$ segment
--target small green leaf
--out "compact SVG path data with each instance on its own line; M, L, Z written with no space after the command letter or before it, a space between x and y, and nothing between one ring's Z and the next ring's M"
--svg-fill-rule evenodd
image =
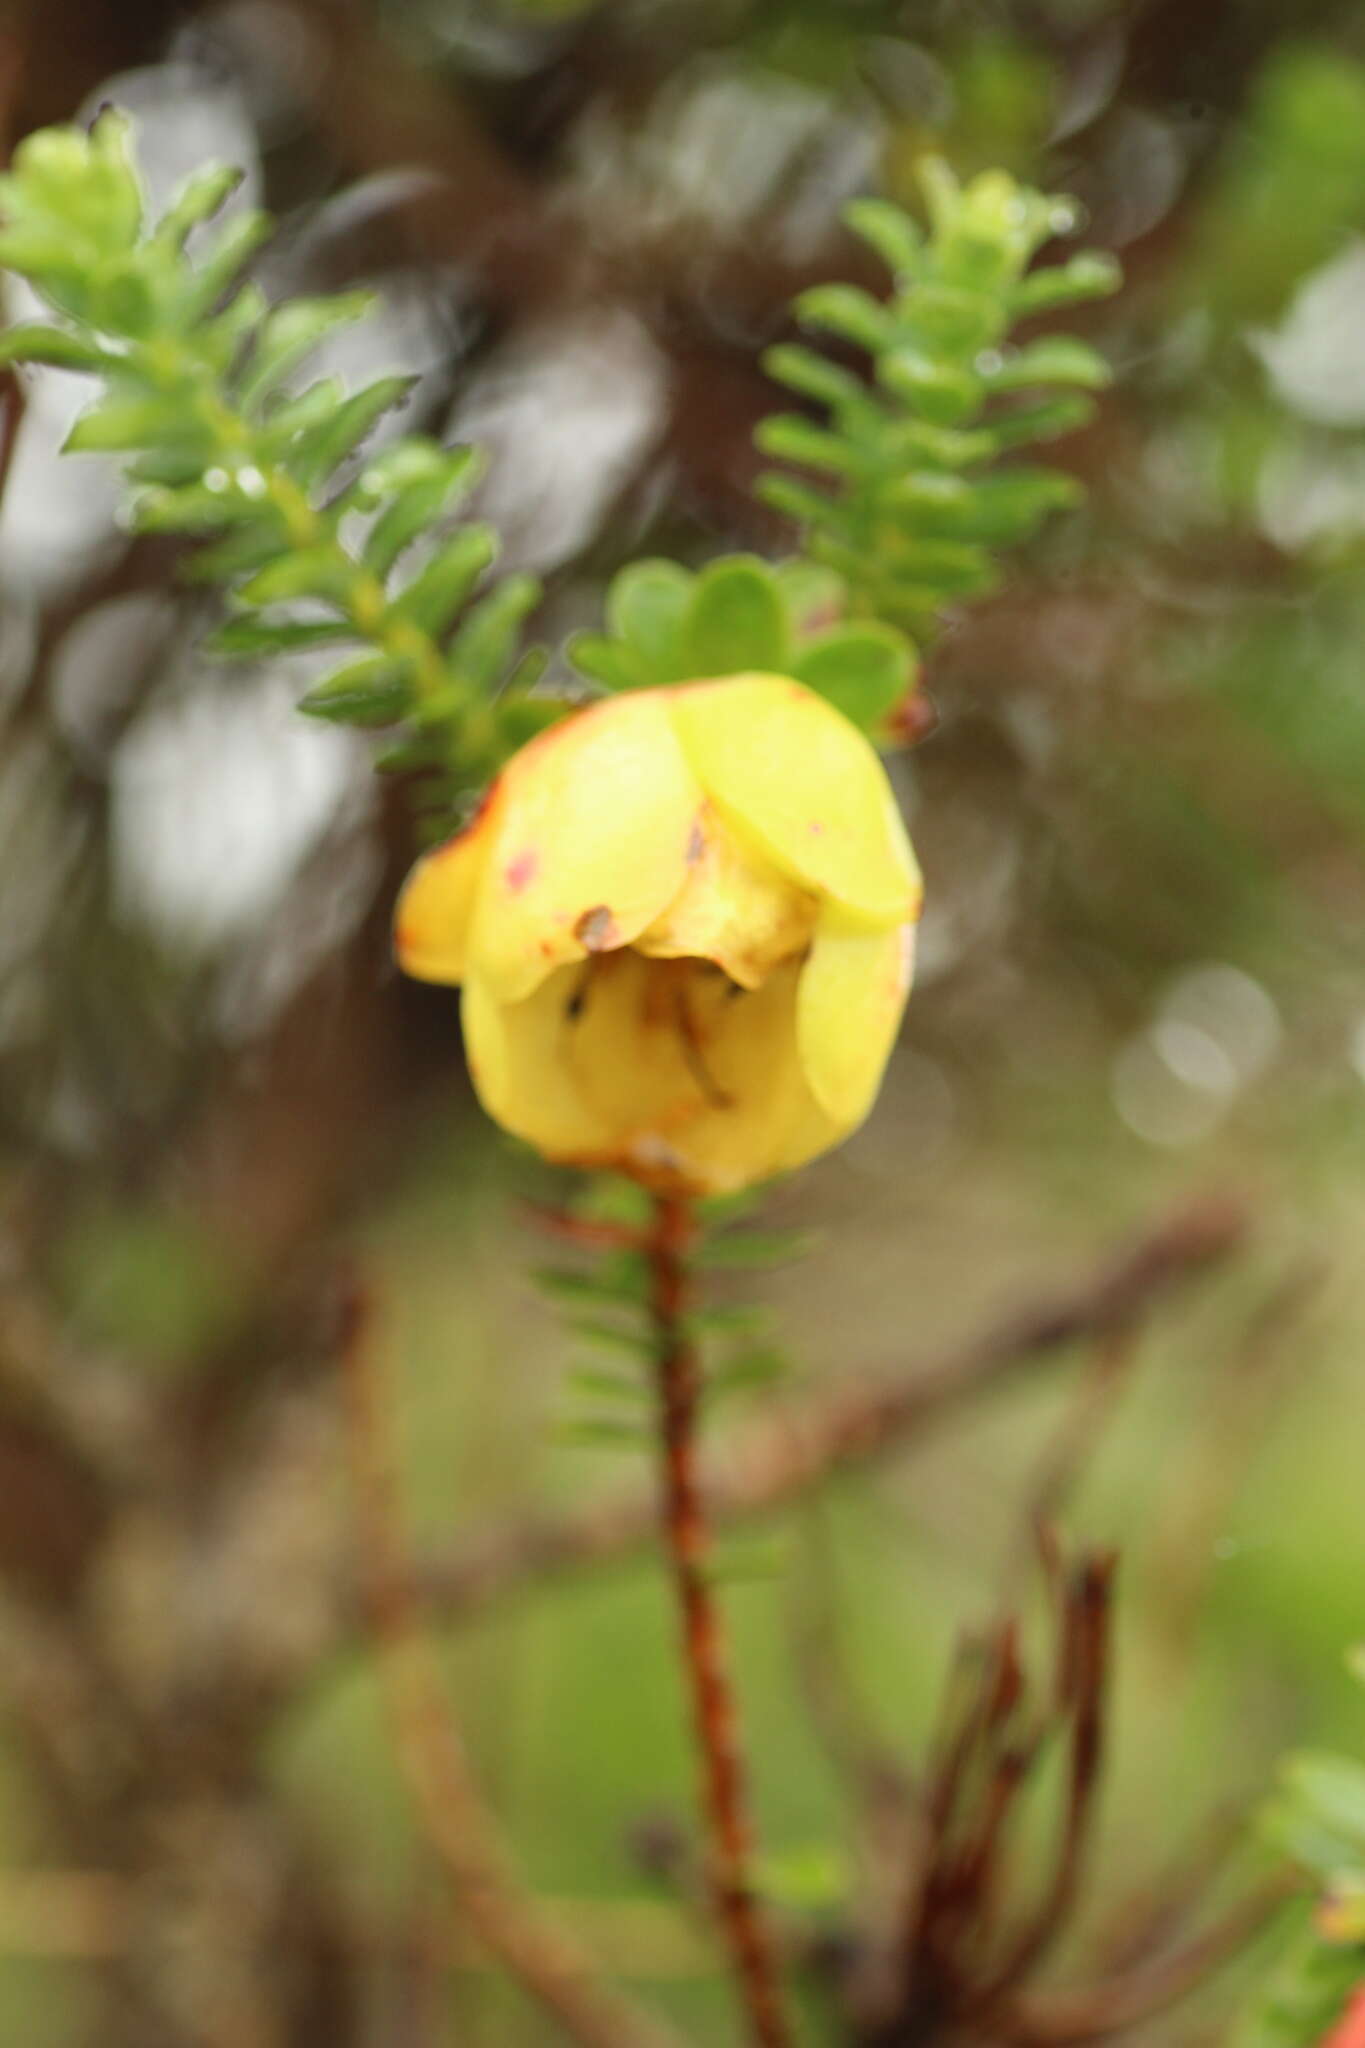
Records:
M291 455L291 464L301 484L310 488L324 482L347 456L351 454L384 414L403 403L418 380L412 375L390 375L377 380L348 397L325 422L302 438L302 445Z
M1122 270L1116 259L1106 253L1083 252L1063 263L1035 270L1014 285L1010 301L1012 315L1021 319L1111 294L1122 284Z
M1112 379L1110 368L1098 352L1079 340L1063 336L1049 336L1003 355L994 363L978 359L978 372L993 394L1056 384L1074 385L1087 390L1103 389Z
M754 493L756 497L801 525L815 527L843 527L844 514L837 500L826 496L818 489L791 476L769 472L761 475L755 482Z
M554 1435L563 1444L608 1448L638 1448L649 1443L653 1434L648 1424L617 1417L571 1417L556 1426Z
M861 198L851 202L844 208L843 217L848 226L879 255L899 280L913 278L920 270L924 253L924 237L917 223L902 209L889 201L873 198Z
M224 539L202 549L182 566L181 573L186 580L196 583L226 582L238 576L272 565L280 559L285 545L277 525L263 520L259 524L228 535Z
M785 607L774 575L765 563L754 557L731 556L710 564L698 579L685 622L683 645L689 675L699 678L717 677L750 671L786 673L790 660L790 631Z
M404 714L410 692L411 675L409 663L380 653L359 658L307 693L297 707L307 715L332 722L365 725L391 724Z
M240 596L248 603L262 606L305 598L314 598L339 603L345 600L354 582L355 569L335 543L327 543L283 553L255 574L241 589Z
M355 638L355 630L349 623L340 621L273 621L253 613L227 620L206 638L205 645L209 652L246 657L293 652L347 641Z
M203 448L207 454L211 445L204 429L186 415L184 408L168 397L109 396L92 405L77 418L63 444L63 452L125 452L163 444L182 449Z
M469 447L452 450L438 450L439 460L428 460L410 479L398 483L388 504L379 513L363 546L364 566L383 581L407 547L428 531L431 525L472 489L482 465L479 452ZM361 480L362 488L373 488L368 476ZM380 466L371 464L371 473Z
M130 529L139 534L167 533L208 534L242 522L258 523L262 507L239 492L214 490L199 482L175 487L155 487L137 494L131 500L128 513Z
M0 366L23 363L35 363L63 369L88 372L124 368L125 358L88 337L58 328L34 323L11 327L0 333Z
M210 165L191 175L178 189L156 227L154 237L158 243L177 252L182 249L189 234L194 228L212 217L242 184L245 174L240 167L233 165Z
M258 454L268 461L282 460L292 469L293 444L306 445L306 439L331 420L345 400L345 387L340 377L330 376L314 382L296 396L271 407L253 442Z
M819 471L847 478L865 477L873 465L871 453L840 434L820 427L798 414L774 414L760 421L754 433L755 444L765 454Z
M612 1350L623 1351L633 1356L652 1357L655 1340L647 1329L632 1327L597 1316L573 1314L569 1319L569 1326L575 1335Z
M654 1395L652 1385L644 1375L596 1366L581 1365L570 1368L566 1378L574 1392L591 1397L612 1400L624 1400L637 1405L643 1400L653 1401Z
M198 321L195 331L195 347L216 376L224 377L242 354L244 346L266 315L268 304L262 291L254 282L248 281L232 294L215 316Z
M250 365L241 382L237 401L250 417L272 389L327 336L343 326L356 323L375 310L375 293L355 290L347 294L289 300L273 309L266 317L255 340Z
M212 246L183 279L179 296L180 323L188 329L213 308L273 229L269 215L253 209L238 213L218 230Z
M570 638L567 651L571 661L581 674L613 691L631 690L650 686L652 679L642 658L629 646L601 635L581 633Z
M1094 402L1082 394L1068 394L1027 406L993 414L984 430L994 444L995 452L1000 453L1036 442L1058 438L1087 424L1094 415Z
M647 1281L642 1262L631 1255L622 1255L590 1269L539 1267L532 1276L542 1290L557 1299L572 1303L582 1302L642 1305L646 1295Z
M394 600L391 608L395 617L403 618L434 637L442 635L467 601L478 580L495 559L499 547L493 530L482 523L463 527L441 545Z
M996 587L999 571L980 546L919 538L909 534L887 533L885 544L888 568L903 581L918 584L938 593L938 598L982 594Z
M872 621L836 628L800 651L793 674L866 732L875 733L912 688L915 672L914 653L904 636L891 627Z
M605 613L611 633L628 645L637 659L644 683L671 683L687 678L684 633L696 579L674 562L648 558L631 564L613 578L606 597Z
M888 417L883 404L860 377L809 348L795 344L780 344L768 349L761 360L769 377L802 395L821 402L838 415L855 417L866 426Z
M490 693L502 676L515 651L525 619L540 601L541 587L537 579L526 574L508 577L474 605L450 645L449 658L450 672L482 693Z
M833 333L860 345L874 355L892 343L893 325L888 310L869 294L856 287L840 284L825 284L806 290L794 301L794 312L802 325Z

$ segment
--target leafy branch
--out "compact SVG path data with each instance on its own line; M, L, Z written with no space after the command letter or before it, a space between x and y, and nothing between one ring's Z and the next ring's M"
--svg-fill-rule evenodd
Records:
M1018 322L1115 291L1121 278L1113 258L1089 252L1029 273L1028 266L1046 240L1075 228L1073 203L1038 193L996 170L961 185L945 162L930 158L921 173L929 217L927 234L901 208L874 198L852 203L846 221L891 267L894 291L885 303L855 286L829 283L804 292L794 307L801 323L869 353L873 382L804 344L778 345L764 359L770 375L829 415L825 425L793 412L764 420L756 437L763 451L816 474L816 483L773 472L759 480L759 495L797 521L805 554L837 571L848 591L851 612L892 621L926 638L949 603L986 593L995 585L994 552L1026 539L1050 511L1074 504L1081 493L1073 478L1039 465L991 466L1014 451L1084 425L1110 372L1101 355L1077 338L1054 334L1017 344L1010 338Z
M134 533L187 535L203 542L186 567L190 578L226 588L231 613L209 642L216 653L249 657L335 649L339 661L305 694L300 708L317 718L398 729L381 765L423 769L432 805L442 812L562 706L529 694L544 665L538 652L515 660L523 622L540 597L535 579L513 575L471 600L497 555L496 535L483 523L449 524L479 476L478 452L407 434L364 460L358 451L380 420L408 396L413 379L386 375L352 392L334 375L298 385L297 373L320 342L373 309L373 296L361 291L271 304L242 271L272 228L267 214L244 209L209 227L241 180L233 167L210 167L189 178L158 221L147 222L124 115L107 110L88 134L72 129L44 129L23 142L0 186L0 262L30 281L58 318L0 334L0 364L39 363L99 376L104 389L73 426L66 449L126 456L134 492L127 519Z
M992 171L962 187L946 164L931 159L923 173L929 216L927 233L901 208L877 198L852 203L845 218L890 266L895 286L887 303L850 284L818 285L795 302L800 322L872 356L872 378L806 345L781 344L764 357L769 374L826 416L783 411L762 421L756 435L761 450L807 473L770 472L759 478L758 495L795 521L800 553L780 565L741 555L720 558L695 575L666 559L635 562L618 573L607 594L606 632L579 635L569 650L579 670L600 686L619 691L754 668L794 675L881 741L913 735L918 645L931 639L948 607L994 588L997 551L1028 538L1049 512L1078 502L1076 480L1048 467L999 459L1082 426L1110 372L1101 355L1065 334L1013 342L1019 322L1113 292L1121 278L1113 258L1089 252L1029 273L1028 265L1046 241L1075 227L1077 209Z

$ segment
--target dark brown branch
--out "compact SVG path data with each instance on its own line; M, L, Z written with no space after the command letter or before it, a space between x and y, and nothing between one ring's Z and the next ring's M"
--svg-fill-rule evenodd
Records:
M377 1386L364 1301L352 1288L342 1351L362 1553L366 1560L370 1616L394 1727L397 1753L421 1822L470 1928L579 2048L670 2048L672 2036L599 1978L593 1963L522 1888L473 1777L424 1629L402 1543L383 1399Z
M1019 1933L979 1999L986 2008L1029 1975L1064 1928L1075 1901L1092 1818L1103 1747L1112 1587L1116 1558L1112 1552L1086 1557L1074 1577L1068 1609L1068 1639L1061 1650L1067 1676L1065 1705L1071 1713L1067 1794L1060 1845L1053 1875L1033 1917Z
M706 1824L710 1882L717 1917L731 1955L754 2042L761 2048L788 2048L790 2037L782 2009L776 1959L751 1882L752 1843L734 1697L727 1669L721 1616L709 1578L709 1534L696 1472L696 1443L702 1387L700 1361L688 1328L688 1255L695 1229L690 1202L677 1197L658 1197L648 1253L659 1394L664 1538L681 1617L683 1657L702 1772L702 1809Z
M961 1403L1083 1339L1098 1339L1130 1326L1183 1284L1223 1262L1245 1238L1246 1217L1228 1202L1207 1202L1185 1208L1109 1257L1089 1278L1006 1317L946 1356L921 1368L868 1375L755 1424L735 1438L730 1454L703 1474L702 1487L712 1525L731 1524L778 1509L828 1478L891 1454ZM578 1571L632 1557L649 1546L657 1527L653 1495L643 1493L551 1517L520 1519L485 1532L417 1565L428 1615L447 1623L465 1620L508 1597Z

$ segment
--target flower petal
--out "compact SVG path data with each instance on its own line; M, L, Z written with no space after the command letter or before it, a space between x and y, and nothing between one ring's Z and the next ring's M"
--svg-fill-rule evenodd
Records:
M753 674L681 688L673 693L674 716L692 769L710 797L798 880L872 923L897 925L916 915L920 893L919 873L886 775L871 744L840 712L799 683L777 676Z
M801 1065L817 1103L844 1135L856 1127L870 1111L899 1028L909 989L913 957L914 926L908 924L889 931L861 930L827 914L818 931L800 980L797 1001L797 1038Z
M639 691L593 706L553 727L518 753L503 773L497 825L470 935L470 960L502 1001L513 1001L530 993L554 967L628 944L666 907L685 882L689 838L701 798L673 729L666 696Z
M698 815L687 879L679 895L636 941L637 951L657 959L692 957L717 963L733 981L750 990L757 988L776 964L804 951L816 921L818 903L757 849L748 850L708 803Z
M587 1161L602 1157L610 1148L611 1132L579 1090L573 1068L566 1056L574 989L583 969L570 967L548 976L528 999L512 1004L502 1003L481 975L471 973L462 990L461 1011L467 1061L480 1102L495 1121L551 1158Z
M464 830L423 856L412 869L400 892L395 915L395 950L399 966L411 977L454 986L464 980L470 927L480 879L489 854L497 784L479 813Z

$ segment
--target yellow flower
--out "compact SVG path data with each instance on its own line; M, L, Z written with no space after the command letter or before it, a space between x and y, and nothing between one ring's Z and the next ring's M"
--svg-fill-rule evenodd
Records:
M697 1192L730 1191L795 1166L846 1137L870 1110L905 1007L920 890L917 868L884 771L866 738L826 701L787 678L756 674L621 695L595 704L546 731L510 760L471 826L417 864L398 903L396 952L407 973L463 987L463 1027L474 1086L492 1117L555 1161L613 1167L656 1187Z

